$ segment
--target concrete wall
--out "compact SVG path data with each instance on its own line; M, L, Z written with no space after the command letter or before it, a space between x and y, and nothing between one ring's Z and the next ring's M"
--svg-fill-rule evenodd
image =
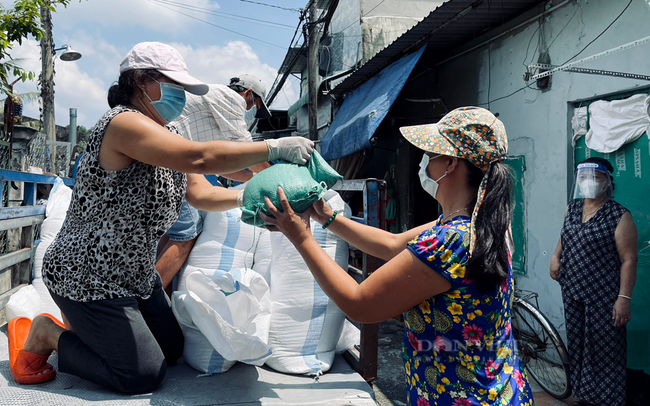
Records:
M331 21L329 29L329 34L332 42L328 45L331 53L331 65L328 70L329 74L347 70L355 66L362 56L361 46L361 42L362 35L360 21L361 17L360 10L360 0L348 0L344 1L340 1Z
M384 1L380 0L361 0L361 24L363 36L363 64L420 21L445 1L429 0L411 0L407 1L391 0Z
M489 110L499 114L507 129L510 155L525 155L527 169L525 180L525 193L528 231L527 264L528 275L517 279L519 288L532 290L539 293L541 310L562 330L564 322L559 285L549 278L550 257L557 243L568 199L567 194L569 173L573 164L570 146L569 122L572 109L567 102L648 85L644 81L561 72L553 75L550 89L543 91L527 89L507 98L490 103ZM578 0L554 12L543 20L544 28L539 30L537 21L472 52L439 66L437 91L450 109L464 105L479 105L509 94L523 87L524 61L529 41L528 62L538 60L537 37L542 31L553 64L562 64L580 50L606 28L629 2L621 0ZM603 35L584 51L577 59L583 58L650 35L650 10L644 1L635 0L621 18ZM650 44L637 47L587 64L581 67L639 73L650 73Z
M331 74L350 69L359 62L364 63L420 21L444 1L430 0L348 0L340 2L330 24L328 44L331 59L327 71Z

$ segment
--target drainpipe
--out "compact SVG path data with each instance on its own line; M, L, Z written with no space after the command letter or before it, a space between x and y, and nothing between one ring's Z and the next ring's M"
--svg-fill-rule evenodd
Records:
M69 133L69 137L68 139L71 146L71 154L73 150L77 143L77 108L70 108L69 111L70 116Z

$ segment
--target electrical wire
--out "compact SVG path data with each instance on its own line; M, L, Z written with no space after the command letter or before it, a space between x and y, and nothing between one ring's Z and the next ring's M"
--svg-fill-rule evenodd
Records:
M576 54L570 58L565 62L562 65L566 64L577 57L604 34L621 17L629 7L633 0L630 0L626 6L612 22L598 35L591 41L587 44ZM526 84L524 87L520 88L509 94L489 101L485 103L478 104L479 106L488 105L488 106L492 103L498 101L508 98L528 88L535 90L539 90L532 87L531 88L532 84ZM577 12L577 8L576 10L565 26L557 35L551 43L552 45L555 41L569 24ZM535 34L541 27L542 23L540 23L540 27L534 32L532 36L528 46L529 47ZM541 40L541 32L540 34L540 38L538 38L538 45L536 49L533 53L534 56ZM528 53L528 47L527 51L525 58L527 58Z
M275 89L280 81L281 81L279 71L275 79L273 84L268 94L267 100L265 101L268 105L272 104L273 100L279 91L279 89ZM306 16L307 9L301 11L298 24L297 25L289 45L288 52L294 47L294 42ZM296 54L292 60L289 64L289 66L293 66L293 65L297 60L302 52L302 50L306 47L306 43L303 43L301 47Z
M371 13L373 11L386 1L387 0L383 0L374 7L366 13L365 12L364 17Z
M491 81L491 43L492 42L488 43L488 88L487 92L488 106L488 110L490 110L490 103ZM488 21L492 21L490 20L491 4L491 0L488 0Z
M531 36L530 40L529 40L524 59L522 62L523 66L528 70L528 66L526 62L526 61L528 58L529 49L533 39L535 36L535 35L540 29L542 22L541 24L541 20L537 28L533 33ZM538 43L539 45L539 40Z
M182 12L178 10L168 7L160 3L155 0L147 0L159 6L175 12L184 15L188 17L215 27L253 40L260 42L282 49L284 49L284 47L274 44L270 42L259 39L255 37L244 34L221 26L214 24L210 22Z
M362 18L366 16L380 6L385 0L383 0L374 7L363 15L360 17ZM339 34L344 32L346 30L353 25L359 21L354 21L347 26L339 31ZM361 37L363 35L362 33Z
M293 29L293 26L285 24L243 16L227 13L216 11L209 9L168 0L153 0L153 1L186 10L199 12L204 14L208 14L225 18L262 25L285 29Z
M576 2L577 7L576 7L574 12L570 18L565 25L551 42L548 46L550 48L553 44L560 36L562 33L568 26L571 22L575 16L577 12L581 7L580 3Z
M626 6L616 18L597 36L584 47L576 54L567 60L563 63L560 65L564 65L566 64L577 57L578 56L603 35L625 12L630 6L634 0L630 0L628 4Z
M529 88L533 90L539 90L532 87L530 86L533 84L526 84L525 86L505 96L500 97L492 100L487 101L489 102L481 103L477 104L477 106L481 106L488 105L491 103L505 99L510 97L514 95L527 88Z
M300 9L292 8L288 8L270 4L248 0L239 0L239 1L269 7L280 9L287 11L298 12L302 12L302 10Z

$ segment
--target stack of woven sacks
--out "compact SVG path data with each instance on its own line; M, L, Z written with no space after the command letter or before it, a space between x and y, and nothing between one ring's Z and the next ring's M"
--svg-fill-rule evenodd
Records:
M178 287L171 304L185 334L184 358L191 366L207 374L226 372L236 361L257 365L265 364L280 372L318 375L330 369L336 352L349 348L358 342L358 330L345 321L345 316L321 289L298 252L282 233L271 233L264 228L258 212L266 210L262 198L268 195L278 208L277 187L282 185L294 210L300 212L321 198L341 214L350 217L350 209L336 192L328 189L341 177L315 153L309 165L278 164L256 175L246 186L244 194L244 207L221 213L204 213L204 231L199 237L179 276ZM312 232L323 249L345 270L348 265L348 244L312 221Z

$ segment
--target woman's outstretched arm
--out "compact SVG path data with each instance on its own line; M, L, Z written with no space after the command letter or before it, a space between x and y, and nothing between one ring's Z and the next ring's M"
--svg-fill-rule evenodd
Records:
M309 227L309 212L298 215L293 212L281 188L277 190L284 210L280 212L266 197L266 204L274 218L261 214L264 220L272 225L269 229L283 232L295 246L303 258L322 289L350 319L364 323L374 323L393 317L409 309L427 299L450 289L451 285L443 276L434 271L409 251L405 249L391 260L371 274L363 283L359 284L328 255L315 240Z
M328 229L347 242L355 247L368 254L387 261L393 258L402 252L405 248L407 243L424 231L433 226L434 222L423 225L398 234L394 234L384 230L362 224L342 216L337 215L328 227ZM322 199L313 206L312 218L321 224L325 223L332 217L334 210Z

